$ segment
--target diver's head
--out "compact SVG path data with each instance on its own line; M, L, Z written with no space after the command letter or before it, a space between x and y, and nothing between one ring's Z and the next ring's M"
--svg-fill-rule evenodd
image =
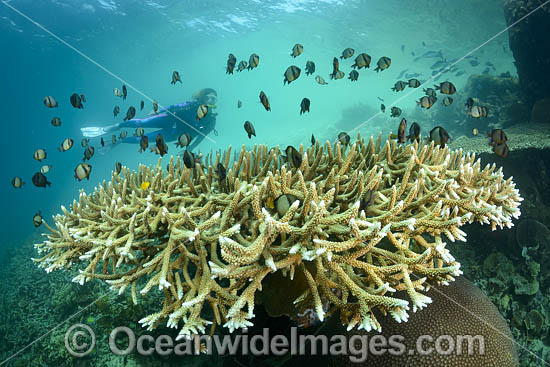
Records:
M192 97L197 100L200 104L204 104L210 107L210 108L214 108L216 107L217 99L217 93L214 89L210 88L205 88L193 93Z

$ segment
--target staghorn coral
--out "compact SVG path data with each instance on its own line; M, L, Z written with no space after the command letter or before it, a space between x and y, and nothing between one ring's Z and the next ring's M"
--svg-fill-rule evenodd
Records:
M262 289L262 280L272 272L280 272L291 280L297 274L306 279L306 286L294 304L314 308L320 320L324 319L326 303L334 310L340 310L341 320L350 329L380 330L380 325L373 313L375 308L401 322L408 319L409 302L391 295L397 291L407 291L414 312L430 303L431 299L422 293L432 284L447 284L460 274L460 265L447 250L443 237L465 241L465 234L459 227L469 222L489 223L493 229L512 226L512 217L518 217L521 198L511 178L504 180L502 172L493 165L483 168L474 155L426 144L400 145L389 139L383 145L381 136L366 143L359 135L356 142L348 148L328 143L299 149L303 159L299 168L280 163L279 149L260 145L248 152L243 148L230 166L231 149L211 157L207 169L197 163L191 170L172 158L167 168L140 166L138 173L124 168L121 175L113 173L110 183L103 182L91 195L81 193L68 210L62 206L63 215L54 216L55 228L49 227L48 240L35 245L43 257L33 260L48 271L84 265L73 281L82 283L95 278L106 281L121 293L130 287L133 302L156 286L165 293L161 310L139 321L152 329L165 319L170 327L182 325L178 337L204 332L207 325L224 325L231 330L251 326L256 293ZM298 198L281 216L266 203L282 194ZM228 167L227 178L220 180L212 170L219 162ZM140 190L143 181L151 181L149 190ZM210 307L212 317L207 321L205 305ZM138 281L146 284L138 292Z

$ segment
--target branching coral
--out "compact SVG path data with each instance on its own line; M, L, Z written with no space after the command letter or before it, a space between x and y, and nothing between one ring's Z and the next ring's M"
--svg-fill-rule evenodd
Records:
M394 296L395 291L407 291L414 312L432 301L422 293L432 283L445 284L461 274L460 266L445 247L444 236L451 240L466 240L460 226L473 221L491 224L492 228L513 226L511 220L518 217L521 198L511 178L504 180L502 171L493 165L482 168L475 155L424 144L398 145L396 141L370 138L368 144L359 136L355 144L348 147L327 143L299 149L303 159L299 167L282 166L278 147L270 150L263 144L248 152L243 147L230 166L231 148L210 158L209 167L186 168L180 160L171 159L166 170L159 164L154 167L141 166L136 173L124 168L121 174L113 173L111 182L101 184L91 196L81 192L79 199L54 218L56 228L49 228L48 240L35 246L44 257L34 260L47 271L82 265L74 281L82 283L95 278L104 280L121 293L129 287L134 301L157 285L165 294L161 311L143 318L140 322L152 329L165 319L170 327L181 327L180 336L205 332L206 326L223 324L231 330L250 326L257 292L262 290L262 282L269 273L281 271L290 280L299 272L308 285L294 303L313 307L322 321L327 304L340 311L342 322L350 328L381 329L373 312L374 308L402 322L408 319L409 302ZM297 199L280 214L266 203L282 195ZM226 178L217 177L213 169L220 163L228 168ZM152 183L147 190L140 190L140 184L145 181Z

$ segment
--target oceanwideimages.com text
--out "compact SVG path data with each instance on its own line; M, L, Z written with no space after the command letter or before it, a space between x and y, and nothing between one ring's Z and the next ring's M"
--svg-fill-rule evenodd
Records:
M174 355L179 356L204 354L231 355L251 355L258 356L265 355L282 356L287 354L296 355L347 355L352 363L363 363L370 355L377 356L388 354L399 356L419 354L424 355L438 354L445 355L482 355L485 351L485 341L482 335L442 335L435 337L428 335L422 335L414 342L414 348L407 348L405 337L401 335L384 336L379 334L367 335L354 335L350 337L342 335L301 335L296 327L291 328L290 336L284 335L270 335L269 328L264 328L262 334L250 335L243 330L243 334L186 336L178 340L168 335L153 336L148 334L137 337L131 328L122 326L113 329L109 336L109 348L113 354L124 356L132 353L147 356L156 354L160 356ZM88 325L76 324L69 328L65 336L65 346L73 356L80 357L88 355L95 345L96 340L94 332Z

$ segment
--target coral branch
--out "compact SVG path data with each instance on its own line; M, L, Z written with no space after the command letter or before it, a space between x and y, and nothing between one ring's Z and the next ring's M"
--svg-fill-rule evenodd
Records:
M204 332L207 324L223 325L232 330L251 325L256 296L268 276L279 271L293 282L299 275L303 282L295 307L311 307L322 321L328 306L341 309L342 320L349 328L380 329L372 310L377 308L400 322L408 319L409 302L393 295L397 291L405 291L412 303L412 312L428 306L432 299L420 293L432 284L449 282L461 274L460 265L445 247L443 236L464 241L466 235L459 227L475 221L501 227L512 225L512 218L518 218L521 198L511 179L504 180L502 171L489 166L483 168L473 155L425 144L397 145L394 141L371 138L367 143L360 137L349 149L328 143L300 149L303 160L299 168L280 164L280 148L269 151L267 146L256 146L252 152L242 147L235 161L230 161L230 149L214 158L228 167L225 180L219 180L212 166L187 169L180 160L171 159L168 168L140 166L138 172L123 169L121 174L113 173L111 182L104 182L90 195L81 192L79 199L55 218L47 240L35 246L42 257L34 260L47 271L78 267L74 281L79 283L102 278L121 293L130 288L134 302L155 287L162 290L164 297L161 311L143 318L140 322L152 329L165 319L169 327L180 327L179 337ZM282 209L272 204L284 195L287 206ZM151 181L149 189L140 189L141 182Z

